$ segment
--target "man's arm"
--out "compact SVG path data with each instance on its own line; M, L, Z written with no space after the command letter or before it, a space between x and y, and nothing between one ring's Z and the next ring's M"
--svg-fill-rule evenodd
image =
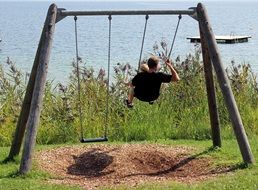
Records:
M170 72L171 72L172 76L171 82L175 82L180 80L179 76L175 69L173 68L172 63L169 59L165 62L166 64L169 68Z

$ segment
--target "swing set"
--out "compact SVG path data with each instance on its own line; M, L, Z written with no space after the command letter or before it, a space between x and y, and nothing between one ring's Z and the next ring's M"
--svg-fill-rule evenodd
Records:
M211 131L213 146L217 146L221 147L221 142L219 120L213 76L213 68L214 68L229 114L242 157L245 163L255 163L254 159L244 127L233 95L232 90L223 65L216 41L208 16L207 12L203 4L199 3L196 7L190 8L186 10L142 10L86 11L68 11L62 8L58 8L55 4L50 5L46 18L33 65L27 87L19 118L17 123L14 137L8 158L10 160L19 154L24 136L25 138L19 172L22 174L29 172L32 164L32 157L33 151L36 141L36 137L38 129L44 91L46 81L47 71L55 28L56 23L69 16L74 16L75 24L76 56L78 87L78 96L79 102L81 101L80 92L79 57L78 52L77 29L77 16L108 16L109 21L108 64L108 74L106 104L105 125L104 136L99 138L87 139L84 138L82 124L82 110L78 103L78 111L80 116L81 138L81 142L102 142L108 140L107 136L108 110L109 104L108 100L109 96L110 61L111 27L112 16L121 15L145 15L145 22L141 48L138 69L140 68L140 65L147 25L149 15L178 15L178 21L170 50L168 55L168 59L171 54L182 15L188 15L197 21L199 27L206 85L209 111L211 127Z
M108 128L109 100L109 94L110 70L110 66L111 54L110 56L111 48L111 25L112 17L110 14L108 17L109 22L108 33L108 51L107 55L108 55L107 61L108 69L107 83L106 94L106 100L104 128L104 134L102 137L94 138L84 138L82 119L81 97L81 93L79 65L80 55L79 57L78 42L78 36L77 21L78 19L76 15L74 17L75 36L76 56L76 74L77 76L78 104L79 121L80 127L80 133L81 137L80 138L80 142L83 143L101 142L108 141L107 132ZM148 13L145 17L145 21L142 40L139 59L138 64L138 71L139 73L141 62L141 61L146 33L149 16ZM167 58L169 59L171 55L172 51L175 41L178 29L182 16L183 15L179 14L175 32L173 38L170 50Z

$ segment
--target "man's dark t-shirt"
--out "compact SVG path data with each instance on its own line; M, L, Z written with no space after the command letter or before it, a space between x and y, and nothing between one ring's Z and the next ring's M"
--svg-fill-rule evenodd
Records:
M160 93L160 88L162 83L167 83L171 82L172 78L172 75L166 74L161 72L153 73L141 72L143 73L139 73L133 78L132 83L132 85L135 86L134 91L134 96L140 100L143 101L147 101L147 102L156 100L159 97Z

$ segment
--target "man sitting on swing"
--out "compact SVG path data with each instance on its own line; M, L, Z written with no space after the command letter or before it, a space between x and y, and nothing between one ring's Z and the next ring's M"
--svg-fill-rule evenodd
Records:
M132 108L133 106L133 101L134 97L135 97L141 101L149 102L151 104L159 97L160 93L160 88L162 83L176 82L176 81L180 80L178 74L174 68L173 69L172 63L169 59L165 62L169 69L171 74L166 74L162 72L156 72L158 71L159 63L159 58L155 56L151 56L148 60L147 64L148 68L144 67L145 72L138 73L132 80L130 84L130 88L128 96L128 99L124 100L128 108Z

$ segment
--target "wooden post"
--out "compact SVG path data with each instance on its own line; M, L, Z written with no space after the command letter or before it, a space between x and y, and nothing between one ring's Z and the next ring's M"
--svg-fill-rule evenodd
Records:
M202 51L203 60L205 77L206 83L206 88L207 92L208 104L210 117L211 127L211 131L213 144L214 148L216 146L221 147L221 142L220 129L219 118L216 100L216 94L214 86L212 67L210 58L208 50L207 43L203 35L203 33L199 23L200 36Z
M248 140L247 136L245 132L239 112L234 98L230 84L223 66L221 58L218 49L214 34L211 27L207 12L204 6L200 2L197 7L197 11L198 17L200 23L201 31L203 31L204 36L208 46L209 56L210 54L215 71L217 75L218 81L224 97L225 103L227 107L236 137L243 159L245 163L254 163L254 159Z
M27 87L21 110L18 121L16 127L15 134L12 143L8 158L6 159L9 160L13 160L15 156L19 155L20 150L26 128L26 124L28 119L31 103L32 96L35 83L36 75L39 63L39 55L40 49L42 45L43 36L44 36L42 32L38 47L34 61Z
M49 8L48 12L42 33L43 37L42 37L41 45L39 53L39 60L35 84L31 103L29 115L27 123L27 127L26 135L23 152L21 160L20 171L21 174L25 174L29 171L31 167L33 150L35 146L37 130L38 128L43 96L46 81L47 71L48 65L50 57L50 53L52 44L56 18L57 12L57 8L55 4L52 4Z

